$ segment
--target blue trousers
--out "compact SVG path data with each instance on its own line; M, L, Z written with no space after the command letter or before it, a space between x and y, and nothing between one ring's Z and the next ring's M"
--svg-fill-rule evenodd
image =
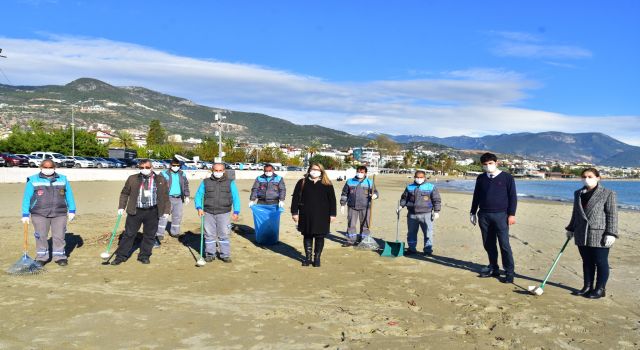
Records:
M408 229L407 240L408 246L410 250L416 250L418 228L422 229L424 240L424 251L431 253L433 250L433 222L431 219L431 213L421 213L419 214L407 214L407 221Z
M508 276L513 276L515 267L513 256L509 240L509 235L508 214L505 212L490 213L484 212L478 212L478 221L482 236L484 248L488 255L490 268L497 270L499 268L498 263L498 251L496 243L498 243L502 260L503 268Z
M606 248L578 246L579 252L583 261L583 271L585 282L593 282L597 270L597 275L596 286L598 287L605 288L609 275L609 268L608 257L610 249Z

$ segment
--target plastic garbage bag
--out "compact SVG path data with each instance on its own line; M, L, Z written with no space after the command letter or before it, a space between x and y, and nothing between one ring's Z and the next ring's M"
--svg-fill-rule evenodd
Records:
M251 207L254 220L256 239L257 244L272 245L278 243L279 237L279 231L280 219L281 213L285 210L277 205L262 205L258 204Z
M358 245L355 246L356 249L367 250L378 250L381 248L380 247L373 237L370 235L363 235L363 237L361 241Z

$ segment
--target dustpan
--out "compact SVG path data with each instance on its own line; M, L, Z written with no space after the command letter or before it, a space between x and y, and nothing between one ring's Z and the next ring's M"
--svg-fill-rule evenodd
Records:
M22 275L37 274L41 273L45 271L43 266L28 256L28 223L24 223L24 233L23 252L23 256L7 270L7 273L13 275Z
M397 210L396 238L395 242L385 241L385 245L383 250L380 256L387 257L400 257L404 255L404 242L399 242L399 224L400 210ZM400 206L398 203L398 209Z

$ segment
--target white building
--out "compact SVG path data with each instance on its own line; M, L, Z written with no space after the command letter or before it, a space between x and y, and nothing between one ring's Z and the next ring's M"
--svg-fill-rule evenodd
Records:
M110 142L115 136L109 133L102 131L97 131L96 134L96 139L99 143L104 144L106 144Z
M183 142L182 135L178 134L173 134L168 136L168 141L170 142L181 143Z

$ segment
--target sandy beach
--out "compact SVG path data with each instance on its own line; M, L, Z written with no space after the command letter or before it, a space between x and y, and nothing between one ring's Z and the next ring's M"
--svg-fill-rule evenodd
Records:
M101 265L100 255L115 221L121 182L77 182L72 184L78 205L78 218L68 226L69 266L62 268L53 263L46 265L47 273L33 276L3 276L0 280L0 307L3 319L0 329L0 349L60 348L75 349L438 349L518 348L535 349L640 349L640 256L637 249L640 238L640 212L621 211L619 216L620 240L616 242L609 257L612 269L605 299L591 300L569 294L582 286L582 265L576 247L570 244L542 296L536 297L525 292L528 285L539 284L565 240L564 228L570 217L571 205L539 201L520 201L511 240L518 274L514 285L501 284L495 279L478 279L478 272L487 262L478 228L468 222L471 195L444 191L441 218L436 222L434 257L416 256L392 259L380 257L378 253L340 247L346 227L346 215L339 215L326 245L321 268L300 267L302 240L287 212L282 217L279 245L263 247L254 244L253 219L247 205L252 180L237 180L243 202L238 232L231 235L233 263L214 262L200 268L195 267L194 250L168 235L161 247L154 250L150 265L143 265L132 259L118 267ZM4 270L21 257L22 226L19 215L24 184L0 184L3 199L0 203L0 265ZM381 197L374 202L372 232L377 239L394 240L396 229L395 207L407 180L406 175L383 175L376 178ZM193 245L199 242L199 220L190 204L182 227L187 233L184 241ZM406 240L406 221L403 214L400 224L401 239ZM33 238L30 234L30 255L34 256ZM333 182L338 194L344 182ZM295 181L286 180L290 195ZM194 193L199 181L191 184Z

